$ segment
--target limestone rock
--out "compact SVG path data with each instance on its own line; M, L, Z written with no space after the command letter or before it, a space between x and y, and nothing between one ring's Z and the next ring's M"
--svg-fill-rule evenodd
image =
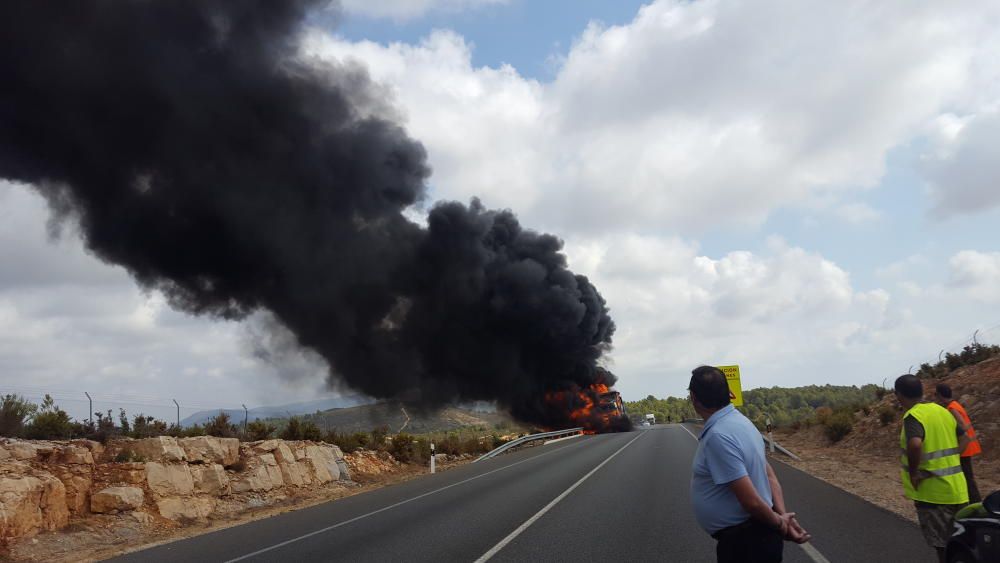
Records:
M292 463L296 461L296 459L292 451L286 443L283 442L278 444L279 445L272 450L273 457L280 463Z
M135 462L133 463L117 463L112 465L104 466L101 469L106 477L105 481L116 483L124 483L132 485L142 485L146 480L146 464Z
M336 461L340 474L340 481L349 481L351 478L350 471L345 459L342 455Z
M269 491L274 487L273 482L266 466L261 465L252 470L248 471L238 480L232 481L231 486L232 492L236 493L240 493L252 491Z
M284 483L282 473L273 454L262 454L259 458L261 461L271 482L273 488L283 487Z
M183 438L177 441L185 453L189 462L194 463L216 463L226 466L234 464L239 458L239 440L235 438L222 438L211 436L199 436L195 437Z
M171 497L157 500L157 508L161 516L172 520L193 519L202 519L211 514L215 506L215 499L209 498L181 498Z
M320 483L326 483L340 479L340 470L337 464L337 460L333 452L330 448L316 445L309 445L304 448L305 461L311 466L316 480Z
M148 461L161 462L170 462L183 461L187 460L187 456L174 437L166 436L158 436L160 437L147 438L133 441L126 444L123 449L132 452Z
M0 538L8 539L34 535L43 530L55 530L67 525L69 514L65 501L65 489L61 481L46 472L33 470L30 474L7 474L0 477Z
M190 468L194 484L194 488L196 492L217 496L224 496L230 494L231 490L230 481L223 466L219 464L210 464L208 465L195 465Z
M136 509L142 506L144 501L144 494L143 490L137 487L110 487L93 494L91 498L91 511L97 513L109 513L113 511L127 511Z
M14 442L7 444L6 449L14 459L23 461L28 460L33 460L38 456L37 447L33 444L25 442Z
M62 448L59 457L59 461L64 464L93 465L95 461L91 451L85 447L75 446L72 445Z
M278 446L282 444L282 441L277 439L270 439L259 442L253 443L252 446L253 450L260 452L270 452L277 448Z
M165 464L154 462L150 462L145 464L147 482L150 489L159 496L170 496L189 495L194 491L194 483L188 464Z
M90 467L71 466L54 469L55 476L64 484L66 499L66 505L71 514L85 514L89 509L89 495L93 483Z
M285 462L279 463L279 469L283 480L286 484L298 487L307 483L304 475L307 471L301 464L293 460L291 463Z

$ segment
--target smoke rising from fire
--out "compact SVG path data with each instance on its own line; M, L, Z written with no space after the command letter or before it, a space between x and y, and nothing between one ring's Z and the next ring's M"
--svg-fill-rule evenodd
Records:
M432 407L458 400L495 400L523 420L554 427L568 423L567 414L544 400L547 393L615 383L611 374L597 375L597 361L609 349L614 328L603 298L586 278L568 271L558 238L524 229L511 212L486 210L481 204L439 203L430 210L426 228L405 218L402 211L424 199L429 170L424 149L393 121L390 105L360 67L303 60L296 43L304 17L321 2L291 1L132 0L119 2L23 0L0 4L0 176L32 185L46 198L57 221L78 221L87 248L103 261L124 266L142 287L162 291L173 307L195 314L236 320L263 309L294 335L297 345L316 351L330 365L331 377L371 396Z

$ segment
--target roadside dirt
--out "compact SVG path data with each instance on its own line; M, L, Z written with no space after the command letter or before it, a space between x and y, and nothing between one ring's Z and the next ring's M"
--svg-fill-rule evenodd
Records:
M174 523L159 519L152 521L141 521L125 516L89 515L85 518L74 519L67 528L56 532L45 533L12 543L0 555L1 561L31 561L60 563L98 561L161 544L247 523L411 480L427 473L427 468L422 465L402 464L368 452L361 456L350 454L345 457L352 470L353 481L346 484L333 484L327 489L280 497L253 499L232 499L228 510L199 522ZM445 471L469 462L474 458L470 456L438 462L438 471Z

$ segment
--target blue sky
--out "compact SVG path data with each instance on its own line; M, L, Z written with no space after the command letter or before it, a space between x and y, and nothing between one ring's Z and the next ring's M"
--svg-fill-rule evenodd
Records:
M550 79L554 71L550 58L564 55L583 29L593 20L609 25L619 25L629 22L643 3L625 0L612 2L597 0L546 0L531 2L524 0L514 0L508 3L484 6L464 11L432 11L416 18L402 21L382 18L374 18L354 13L347 13L338 21L325 20L323 24L334 27L336 32L352 40L369 40L384 43L397 42L416 43L435 29L451 29L475 43L472 62L476 66L498 67L503 64L513 65L523 76L541 80Z
M982 340L1000 342L1000 191L992 180L1000 176L1000 5L985 1L959 5L903 2L740 2L663 0L647 2L484 0L345 0L341 17L315 13L302 33L302 54L336 63L351 62L366 67L411 135L425 144L434 173L430 181L435 199L481 198L487 206L512 208L526 225L561 236L572 269L590 276L607 300L619 329L609 364L626 398L683 394L690 369L702 363L741 364L746 386L880 382L966 342L978 327ZM325 369L302 357L289 357L280 365L263 365L247 353L248 326L190 318L171 311L160 296L141 294L124 272L88 257L74 236L48 241L45 204L24 187L0 183L0 259L20 265L17 279L0 278L0 358L30 375L35 389L103 389L115 397L141 380L146 403L177 397L191 405L215 396L228 407L308 400L332 392L323 386Z

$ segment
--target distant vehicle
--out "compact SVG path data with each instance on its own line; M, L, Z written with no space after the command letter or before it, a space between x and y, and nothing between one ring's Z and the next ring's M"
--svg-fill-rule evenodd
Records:
M655 419L655 414L650 413L645 415L645 423L652 425L656 424Z
M996 491L985 498L982 503L973 503L960 510L956 515L954 523L955 530L946 547L946 558L949 563L983 563L1000 561L1000 491Z

